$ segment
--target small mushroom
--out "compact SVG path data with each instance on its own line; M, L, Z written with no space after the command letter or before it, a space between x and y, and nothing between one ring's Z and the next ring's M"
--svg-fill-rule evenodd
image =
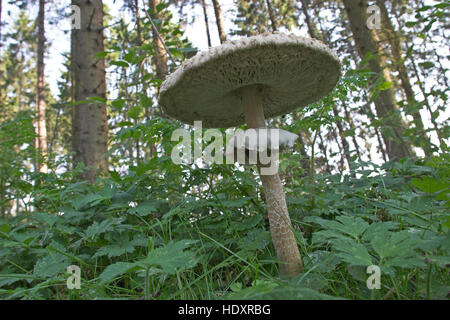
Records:
M224 128L246 124L248 128L266 128L266 119L288 113L316 101L331 91L340 77L340 63L337 57L328 47L318 40L278 33L253 36L230 41L201 53L186 61L161 84L159 101L166 114L190 125L197 120L202 120L203 127ZM271 235L276 252L281 274L294 276L302 272L303 266L297 243L293 231L279 174L262 174L260 169L260 176L266 200Z

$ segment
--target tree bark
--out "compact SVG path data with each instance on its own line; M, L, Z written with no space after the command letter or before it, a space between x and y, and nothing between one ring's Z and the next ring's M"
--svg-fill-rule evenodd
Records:
M206 32L207 37L208 47L211 47L211 40L209 26L207 10L205 3L205 0L201 0L201 3L203 11L205 24Z
M164 81L168 74L167 55L163 44L158 36L158 30L153 29L153 38L152 42L155 52L154 59L154 63L156 67L156 72L157 78ZM162 2L159 0L149 0L149 5L153 12L151 16L152 19L162 21L162 17L161 13L157 11L157 6ZM164 40L163 35L160 35L163 40Z
M72 52L72 67L74 86L74 95L75 101L84 101L94 97L106 98L105 63L104 59L95 59L94 54L104 51L103 20L103 4L101 0L92 0L88 1L78 0L72 0L72 4L80 7L81 28L72 30L71 48ZM73 106L72 129L73 148L75 153L74 160L75 165L82 163L90 168L82 173L81 178L93 183L100 172L108 169L108 161L105 155L107 151L108 130L106 109L106 105L100 102L92 103L88 102Z
M46 164L47 144L46 115L45 86L45 76L44 72L45 66L44 60L45 46L45 0L39 0L38 27L38 37L37 60L37 82L36 105L36 119L37 143L38 157L37 161L38 165L38 171L42 173L47 173L48 169ZM40 155L44 158L42 160Z
M349 144L345 136L344 135L344 130L341 121L336 121L336 124L338 129L338 133L342 144L344 155L348 164L349 171L351 168L351 161ZM339 117L339 114L337 109L334 105L333 108L333 113L335 117Z
M343 0L344 6L350 21L350 25L355 43L360 57L365 58L367 54L371 54L375 56L369 62L370 69L375 73L380 75L383 82L391 81L390 76L385 67L385 59L378 45L378 38L376 34L373 30L367 28L366 24L368 19L367 12L367 4L365 0ZM389 88L380 92L375 100L377 115L381 120L384 126L381 129L381 133L386 146L386 150L390 160L401 159L399 158L410 157L413 155L411 148L410 143L404 139L403 134L405 130L405 125L398 110L396 103L394 90Z
M1 38L2 32L1 34L2 18L2 0L0 0L0 54L1 52L2 43Z
M213 2L214 11L215 13L216 23L218 30L220 40L221 44L225 42L226 40L226 34L224 30L222 18L221 8L219 3L218 0L212 0Z
M380 9L383 26L381 30L390 46L394 64L399 75L401 85L406 97L408 105L416 109L412 113L412 114L416 128L423 141L420 145L423 149L426 156L431 157L432 153L430 141L424 131L424 125L419 111L417 108L418 103L415 96L404 61L401 45L398 32L395 29L391 21L386 7L384 1L378 0L376 2Z
M268 9L268 12L271 23L272 32L276 32L277 30L277 22L273 11L273 7L270 1L271 0L266 0L266 4Z

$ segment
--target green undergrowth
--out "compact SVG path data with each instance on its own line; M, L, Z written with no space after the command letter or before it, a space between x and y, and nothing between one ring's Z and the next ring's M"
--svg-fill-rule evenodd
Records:
M84 182L71 182L70 177L41 176L29 195L34 199L37 212L20 212L14 217L3 217L0 221L0 298L7 299L448 299L450 279L449 270L450 223L449 206L450 168L445 158L434 158L427 161L388 163L382 166L366 163L355 164L351 175L317 175L314 184L314 203L311 202L311 186L309 177L290 179L285 169L282 174L286 181L287 201L306 271L293 279L279 276L261 192L256 176L249 170L241 171L225 166L214 166L210 169L188 168L173 165L169 159L150 160L135 167L126 175L111 172L111 177L90 185ZM66 270L72 264L81 269L81 289L68 289L67 280L71 275ZM372 274L366 271L371 264L380 267L380 289L368 289L367 280ZM164 168L159 173L152 173L151 167Z

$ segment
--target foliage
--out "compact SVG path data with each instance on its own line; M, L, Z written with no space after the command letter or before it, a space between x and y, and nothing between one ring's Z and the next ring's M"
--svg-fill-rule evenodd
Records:
M429 161L390 163L380 167L368 162L357 169L358 179L345 175L343 183L338 176L317 176L315 209L308 209L309 189L303 180L288 193L289 208L296 227L305 228L304 238L297 232L307 271L294 279L276 278L275 258L263 209L253 204L250 197L242 197L238 189L255 190L249 173L231 170L227 166L204 169L185 167L181 172L173 166L161 177L143 173L137 168L126 175L113 175L114 179L103 179L93 186L80 182L72 183L57 176L48 176L45 183L40 186L38 200L46 205L43 211L4 218L0 221L0 294L3 299L33 299L56 298L86 299L106 297L165 299L171 298L198 299L240 298L247 299L295 298L317 299L334 297L368 299L371 294L364 284L368 276L364 268L372 264L380 266L382 289L372 292L372 298L386 299L445 298L447 294L450 234L448 209L449 179L450 169L447 162L437 158ZM67 280L66 267L74 264L82 268L81 290L68 290L65 285ZM200 198L188 195L190 187L207 185L211 175L220 173L224 178ZM160 158L147 167L149 171L164 165L165 160ZM186 181L188 185L176 183L177 179L187 174L196 179ZM163 180L176 182L161 186Z

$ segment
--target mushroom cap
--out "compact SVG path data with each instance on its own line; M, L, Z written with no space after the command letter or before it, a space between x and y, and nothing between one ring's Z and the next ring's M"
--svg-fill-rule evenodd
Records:
M319 40L280 33L271 33L233 40L198 54L182 63L178 69L167 77L160 87L159 102L166 114L185 123L190 124L201 119L203 127L210 128L238 126L245 123L244 109L241 102L241 94L246 86L260 85L262 105L266 119L287 113L316 101L331 91L335 86L340 76L340 62L335 54Z

